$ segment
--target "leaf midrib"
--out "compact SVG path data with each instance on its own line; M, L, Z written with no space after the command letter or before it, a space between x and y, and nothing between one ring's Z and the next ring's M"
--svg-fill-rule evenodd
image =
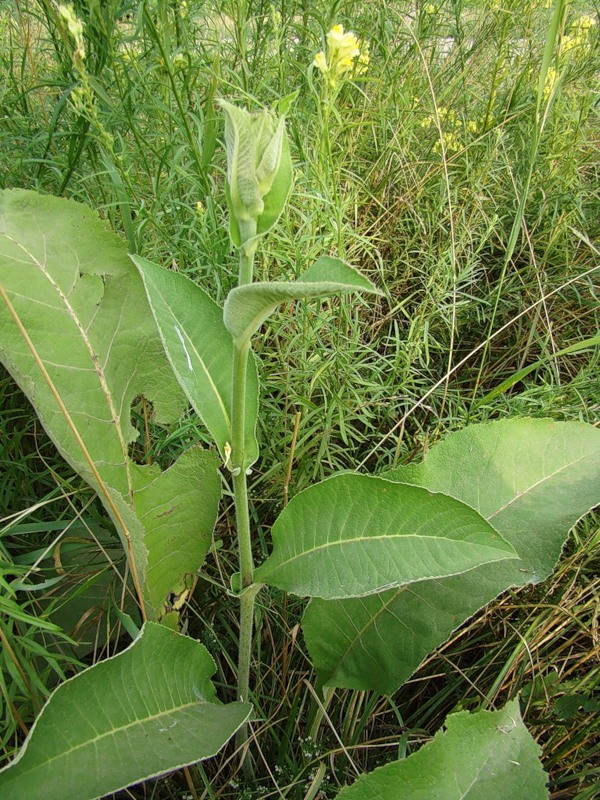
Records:
M365 634L376 622L379 617L386 612L391 613L388 609L402 592L409 589L408 585L404 585L399 587L394 593L362 627L353 637L348 639L348 643L344 651L335 661L335 668L331 670L330 681L335 675L339 671L345 660ZM497 509L484 519L489 520L510 506L517 500L525 496L536 487L559 474L564 470L588 457L591 454L587 453L577 459L562 466L554 472L549 474L532 484L524 491L517 495L510 501Z
M567 469L572 467L582 461L588 458L592 454L586 453L576 459L565 464L553 472L549 473L539 480L531 484L523 491L517 494L509 501L497 509L492 513L484 518L490 520L513 505L517 501L526 496L536 488L545 482L553 479L562 472Z
M112 728L107 731L76 745L71 746L56 755L39 762L29 769L22 770L19 776L30 774L73 753L93 745L111 736L115 736L121 733L168 716L174 713L180 712L196 706L202 706L220 708L221 706L210 702L204 698L201 700L194 700L179 706L174 706L157 714L150 715L141 719L137 719L124 725ZM25 749L22 757L25 758L28 749Z
M28 263L33 264L47 280L56 294L59 298L76 326L88 352L92 366L89 371L96 374L107 405L119 443L123 459L123 467L125 472L128 497L131 505L133 505L133 488L128 451L121 428L119 415L117 413L103 370L90 342L87 333L65 294L52 277L45 266L22 244L4 231L3 236L20 250L29 259ZM66 365L57 365L64 369Z
M454 539L438 535L400 534L378 534L371 536L359 536L337 540L320 544L310 549L305 550L277 563L274 569L278 569L304 557L328 548L337 546L341 546L358 542L369 542L390 539L396 539L404 541L410 539L426 540L427 542L432 541L451 542L460 545L474 544L468 540ZM478 543L474 543L477 547L482 549L499 551L500 547ZM504 551L508 556L511 557L508 551Z
M178 326L178 329L192 349L192 351L198 360L212 390L217 400L218 405L224 420L227 429L231 430L231 421L225 404L223 398L208 369L204 361L200 356L198 351L189 335L186 329ZM172 317L176 322L180 322L170 309L169 311Z

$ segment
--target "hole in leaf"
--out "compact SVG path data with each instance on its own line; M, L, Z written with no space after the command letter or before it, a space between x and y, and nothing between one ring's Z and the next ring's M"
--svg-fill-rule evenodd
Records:
M129 456L135 463L148 465L154 463L156 449L157 435L162 429L153 422L154 416L153 405L141 394L133 400L131 407L131 424L138 432L137 438L129 444Z

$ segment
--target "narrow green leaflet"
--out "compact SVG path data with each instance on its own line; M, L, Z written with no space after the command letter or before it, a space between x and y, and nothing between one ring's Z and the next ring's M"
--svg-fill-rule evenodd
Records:
M596 336L583 340L577 342L556 352L552 353L546 357L528 365L504 380L476 403L476 408L489 404L494 399L498 396L504 393L541 366L564 355L572 354L589 351L600 346L600 333Z
M64 683L53 693L41 712L16 759L0 772L0 795L7 800L95 800L132 784L215 755L250 715L251 705L242 703L219 704L210 678L216 668L205 646L154 623L146 623L139 637L127 650L88 669Z
M359 291L378 294L382 294L369 280L352 267L339 259L328 257L320 257L296 282L259 282L235 288L229 293L224 306L224 323L234 339L241 342L248 340L279 305L287 301L325 297Z
M444 492L478 509L516 550L520 559L480 566L462 575L418 582L370 597L332 602L313 600L306 610L303 625L305 639L322 683L332 686L376 690L387 694L397 689L417 668L423 659L451 636L453 631L505 589L545 579L551 573L571 527L600 501L600 430L586 424L520 419L471 426L453 434L429 450L422 464L403 468L387 475L440 492Z
M465 572L480 564L514 557L514 551L476 511L455 499L442 494L434 494L420 487L394 483L380 478L351 474L332 477L302 492L285 508L272 529L273 553L255 573L256 580L273 585L299 595L331 599L364 596L390 587L408 584L428 578L438 578Z
M173 465L163 476L157 466L139 467L129 458L129 447L139 434L131 425L131 405L141 394L150 402L154 420L163 424L177 418L185 402L165 355L138 273L128 258L124 244L89 208L71 201L19 190L0 192L0 358L27 395L47 431L64 458L96 490L116 526L129 559L136 588L150 618L158 618L168 611L163 589L177 593L203 561L216 516L220 485L215 460L198 450ZM169 536L153 535L151 552L145 524L157 529L160 523L177 532L177 544L190 556L184 565L180 554L170 547ZM146 579L149 564L162 563L159 583ZM203 478L204 484L187 481L192 473ZM207 527L200 531L199 520Z
M233 341L223 323L223 311L200 287L181 274L157 266L143 257L131 255L144 283L151 308L166 352L176 376L188 399L212 435L224 460L226 459L225 444L231 442L231 424L233 353ZM257 460L258 446L255 435L256 420L258 411L258 380L255 360L249 358L246 415L246 439L247 467Z
M498 711L460 712L449 716L446 721L446 730L438 732L433 740L408 758L385 765L358 779L355 784L345 788L337 795L337 800L427 800L501 800L546 800L549 795L546 787L547 777L539 760L541 750L529 733L521 718L517 700L508 703L504 709Z

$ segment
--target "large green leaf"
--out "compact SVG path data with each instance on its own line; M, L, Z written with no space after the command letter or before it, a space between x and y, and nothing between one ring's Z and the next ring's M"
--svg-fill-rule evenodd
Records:
M514 551L476 511L455 499L442 494L434 494L420 487L394 483L380 478L350 474L332 477L302 492L285 508L272 529L273 553L255 573L257 581L268 583L297 594L330 599L363 596L394 586L409 584L427 578L435 579L464 572L482 563L497 561L514 557Z
M500 711L460 712L449 716L446 721L446 730L438 732L433 740L408 758L385 765L358 779L352 786L344 788L337 796L337 800L434 800L533 800L547 800L546 776L539 759L542 751L530 735L521 718L518 701L513 701Z
M146 623L139 637L127 650L88 669L61 685L46 703L16 759L0 772L0 795L7 800L93 800L130 785L215 755L248 717L252 706L243 703L219 704L210 678L215 670L214 662L203 644L154 623Z
M244 341L250 338L277 307L286 301L326 297L357 291L361 291L378 294L382 293L369 280L352 267L339 259L328 257L320 257L296 282L258 282L234 288L229 294L224 305L224 321L233 338L238 341Z
M89 209L71 201L15 190L0 193L0 357L35 407L41 421L62 455L96 490L115 524L127 553L138 592L151 619L169 612L167 594L180 592L190 585L189 574L195 572L204 559L216 516L220 485L215 456L195 448L163 474L156 465L136 466L129 456L129 446L139 435L130 422L132 401L141 394L153 404L154 419L161 424L175 419L185 403L164 353L139 275L129 259L122 241Z
M213 436L224 460L226 459L225 444L231 442L231 418L233 362L233 341L223 322L223 311L200 287L181 274L157 266L138 256L131 256L143 279L149 301L168 357L179 382L190 402ZM246 406L246 439L247 468L258 458L258 446L255 435L256 420L258 411L258 380L255 362L251 357L248 364Z
M547 420L516 419L472 426L453 434L429 450L422 464L398 470L387 475L451 495L479 510L517 551L520 559L481 566L463 575L419 582L367 598L330 602L313 600L306 611L303 624L305 638L321 680L325 685L393 692L414 672L426 655L449 638L453 630L506 589L545 579L552 571L571 527L600 500L600 430L581 423L557 423Z

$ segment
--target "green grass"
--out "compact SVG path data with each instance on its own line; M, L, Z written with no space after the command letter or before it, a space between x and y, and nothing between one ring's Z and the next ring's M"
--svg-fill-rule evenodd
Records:
M221 302L235 281L236 259L229 245L224 197L224 157L214 98L243 98L253 108L300 88L289 122L296 184L287 210L259 258L257 277L295 277L323 252L343 257L366 272L386 292L382 300L298 304L267 323L256 344L265 372L262 387L262 455L252 482L258 557L267 553L270 525L287 498L334 471L360 467L375 472L417 458L434 441L469 422L523 415L597 423L600 392L598 346L575 347L598 334L598 111L592 88L599 68L597 25L582 30L576 21L595 12L590 3L574 2L556 18L544 2L355 2L135 2L75 3L85 25L86 77L72 67L72 43L47 0L14 0L0 4L0 184L71 196L100 210L136 252L190 275ZM255 743L260 786L243 789L231 747L191 775L198 797L328 797L356 773L413 750L432 736L452 709L493 705L522 692L526 722L542 746L553 798L592 798L598 777L598 729L593 713L558 702L568 696L598 700L598 528L594 516L578 527L554 576L542 585L504 596L458 632L393 698L338 690L328 709L318 750L306 739L314 679L298 626L300 601L261 596L255 698L260 715ZM0 386L0 558L2 655L0 659L0 758L9 760L55 682L118 647L128 599L110 529L89 492L61 460L10 378L3 373ZM220 588L235 569L231 510L225 503L213 550L187 615L188 630L206 643L217 661L221 696L233 696L238 609L216 613ZM370 44L370 69L342 88L325 132L330 150L324 153L319 76L308 68L334 22L341 22ZM170 431L149 424L135 455L168 463L190 443L209 440L198 421L188 416ZM181 774L120 794L124 797L182 798L191 790ZM102 611L87 614L91 596L102 596ZM14 591L15 584L49 583L44 589ZM133 413L143 433L147 411L140 405ZM92 642L85 650L71 647L69 636Z

